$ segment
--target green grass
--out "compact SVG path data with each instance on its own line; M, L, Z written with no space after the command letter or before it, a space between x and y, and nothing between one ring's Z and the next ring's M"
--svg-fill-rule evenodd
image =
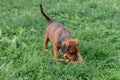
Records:
M0 0L0 80L120 80L120 0ZM79 39L79 51L82 55L84 59L83 64L79 65L72 65L68 63L64 62L59 62L53 61L53 52L52 43L49 43L49 47L48 51L43 51L43 41L45 29L48 24L47 22L40 12L39 6L42 2L45 12L55 21L60 22L66 26L72 33L75 39ZM61 55L62 57L62 52Z

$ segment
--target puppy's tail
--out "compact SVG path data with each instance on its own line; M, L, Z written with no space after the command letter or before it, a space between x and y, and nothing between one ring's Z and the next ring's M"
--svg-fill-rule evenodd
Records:
M51 23L54 21L50 19L44 12L41 4L40 5L40 9L42 14L50 24Z

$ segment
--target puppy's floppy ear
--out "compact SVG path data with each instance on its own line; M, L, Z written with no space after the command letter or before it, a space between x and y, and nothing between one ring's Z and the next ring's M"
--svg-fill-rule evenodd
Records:
M69 43L62 43L61 48L63 53L65 54L66 52L69 48Z

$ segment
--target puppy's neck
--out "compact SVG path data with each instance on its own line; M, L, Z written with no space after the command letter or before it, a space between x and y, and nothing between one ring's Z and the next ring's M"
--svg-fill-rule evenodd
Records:
M72 39L71 36L67 36L65 37L64 37L62 42L64 42L68 40Z

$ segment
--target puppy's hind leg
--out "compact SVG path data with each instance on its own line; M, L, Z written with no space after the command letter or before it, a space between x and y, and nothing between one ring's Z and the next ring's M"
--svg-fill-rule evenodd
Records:
M47 34L45 34L44 39L44 49L47 49L47 45L49 41Z

